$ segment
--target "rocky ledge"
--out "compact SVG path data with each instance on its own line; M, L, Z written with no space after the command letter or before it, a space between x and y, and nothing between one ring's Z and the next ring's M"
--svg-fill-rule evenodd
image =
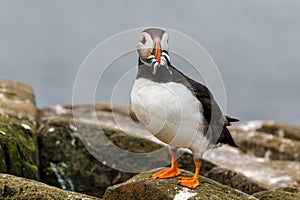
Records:
M158 171L158 169L139 174L130 179L124 183L115 185L108 188L105 193L103 199L106 200L114 200L125 199L129 200L144 199L173 199L177 200L188 199L192 200L201 199L226 199L230 200L234 199L238 200L255 199L254 197L242 192L227 186L221 184L210 179L200 176L199 180L200 180L201 185L194 189L190 189L181 186L176 183L178 178L166 179L158 179L154 180L149 178L152 174ZM182 170L182 175L192 177L193 173L188 171Z
M66 106L61 105L40 109L36 108L34 94L30 86L9 81L0 81L0 174L0 199L94 199L98 198L111 199L239 199L300 199L299 193L300 183L300 127L269 121L257 121L241 123L229 128L240 149L225 146L212 150L205 155L201 168L200 186L194 190L187 189L177 185L177 178L162 180L153 180L149 178L150 174L155 172L158 167L168 166L169 162L168 148L154 138L144 129L130 119L127 106L105 104ZM193 172L194 168L192 155L182 149L179 161L179 167ZM136 159L130 155L143 155L143 159ZM122 150L115 154L114 147ZM192 175L187 170L183 172Z
M57 200L67 200L65 199L72 200L95 200L100 198L93 197L83 194L78 193L60 189L45 184L40 182L28 179L22 178L7 174L0 174L0 195L1 199L19 199L26 200L24 199L32 200L30 199Z

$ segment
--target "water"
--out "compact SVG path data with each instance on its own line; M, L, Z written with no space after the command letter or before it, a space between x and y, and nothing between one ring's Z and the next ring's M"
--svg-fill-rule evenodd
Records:
M61 1L55 0L46 2L38 1L26 2L3 0L0 7L0 79L7 79L27 83L34 88L39 107L51 106L57 104L70 104L72 100L72 91L75 76L80 65L89 52L98 44L113 34L136 27L157 26L170 28L183 32L192 37L206 48L218 66L224 81L227 97L227 113L233 116L239 117L242 121L268 119L300 125L299 115L300 111L299 75L300 71L300 61L299 57L300 47L300 2L292 0L283 1L279 0L247 0L243 1L233 0L223 1L219 0L203 1L152 1L148 2L144 1L88 1ZM105 91L96 98L100 101L109 101ZM134 55L128 57L128 64L136 64L136 59ZM129 101L125 98L124 103Z

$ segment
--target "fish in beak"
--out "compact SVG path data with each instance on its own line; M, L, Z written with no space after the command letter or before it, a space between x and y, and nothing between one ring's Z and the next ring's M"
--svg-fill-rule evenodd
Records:
M154 41L154 45L152 50L151 53L148 54L147 61L148 59L151 63L151 71L153 75L155 75L157 71L158 67L165 66L168 70L171 75L172 75L172 72L170 68L170 58L167 51L162 51L161 47L160 40L159 38L155 38Z

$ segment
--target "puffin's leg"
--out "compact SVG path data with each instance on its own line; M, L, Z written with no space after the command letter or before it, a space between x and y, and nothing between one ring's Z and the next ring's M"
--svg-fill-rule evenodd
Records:
M176 177L177 176L181 173L179 168L178 167L176 155L176 148L172 148L171 146L170 150L171 160L172 160L171 167L160 171L152 175L151 178L154 179L160 178L160 179Z
M199 185L199 181L198 178L200 170L201 162L199 161L195 161L195 172L193 177L179 177L179 179L178 183L183 186L190 188L194 188L198 186Z

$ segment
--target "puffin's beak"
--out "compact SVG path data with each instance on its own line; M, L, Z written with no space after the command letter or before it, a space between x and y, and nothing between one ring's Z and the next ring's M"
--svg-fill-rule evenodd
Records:
M155 39L155 45L154 43L153 53L156 59L157 60L159 65L160 65L161 61L161 47L159 39Z

